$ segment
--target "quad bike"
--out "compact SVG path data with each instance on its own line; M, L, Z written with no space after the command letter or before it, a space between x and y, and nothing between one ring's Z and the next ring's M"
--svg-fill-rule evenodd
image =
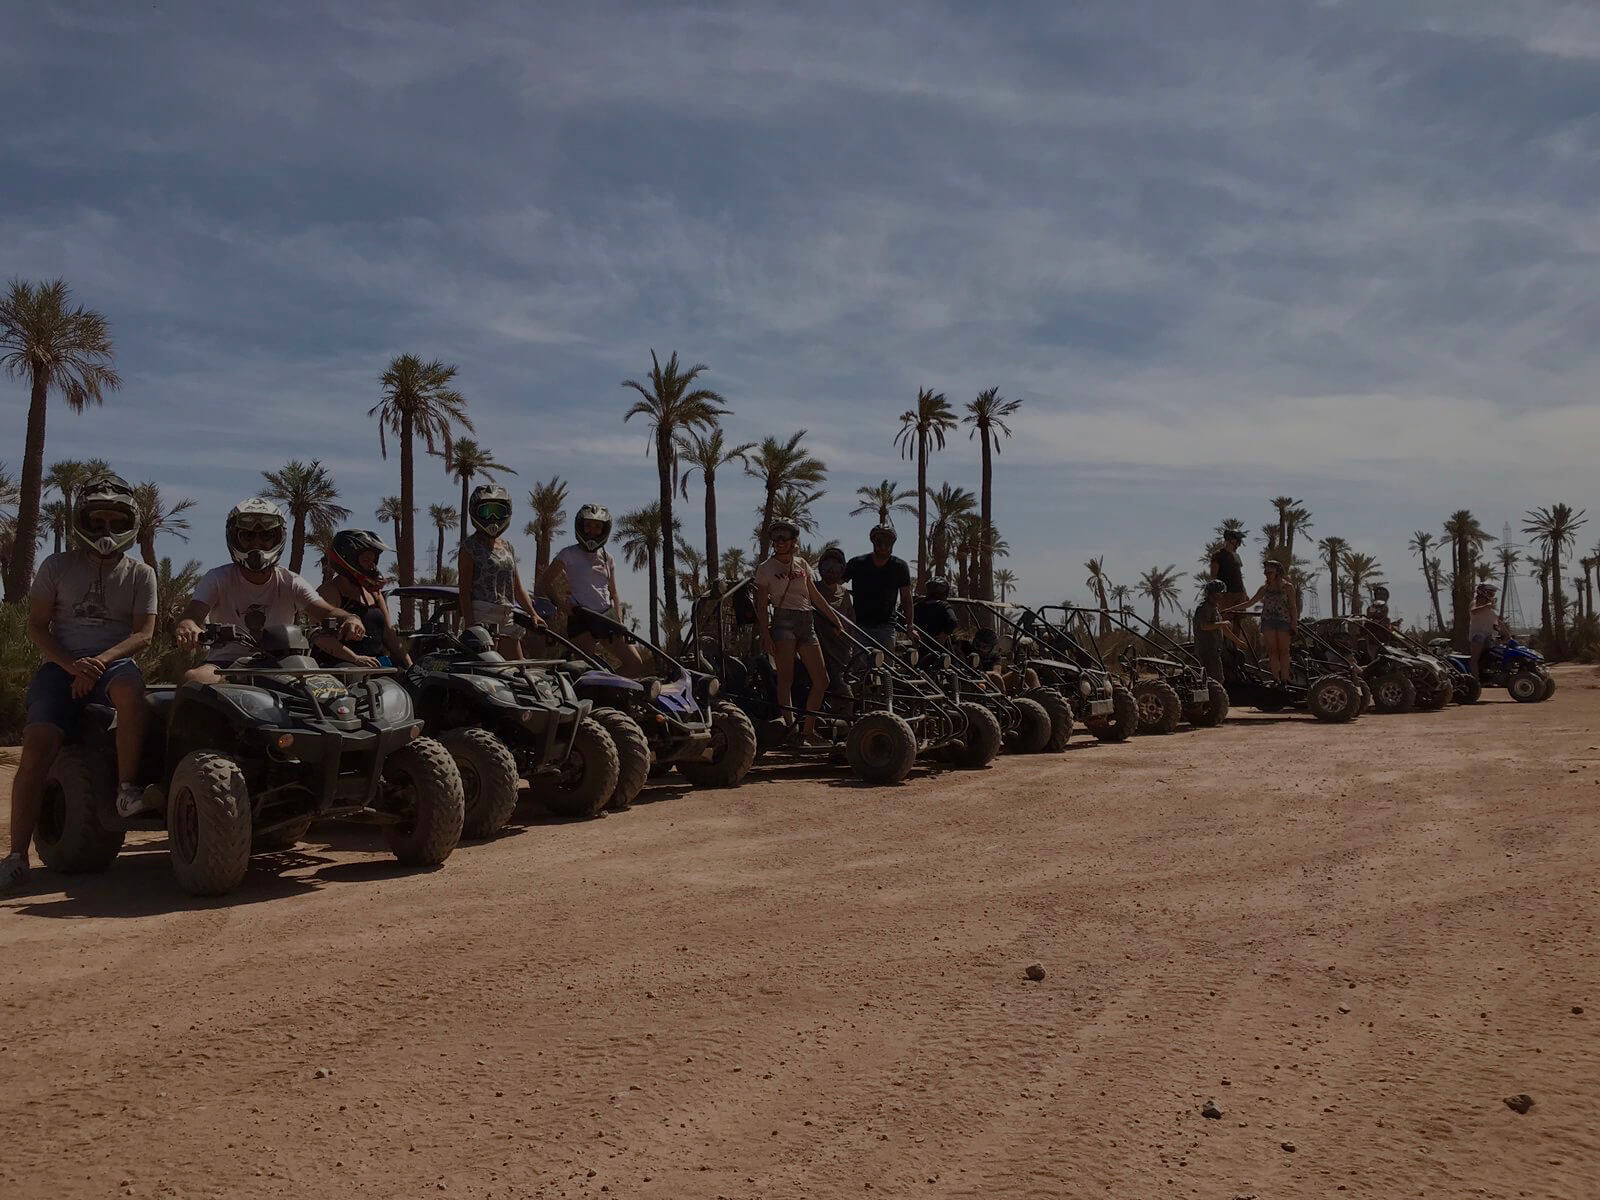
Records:
M1226 643L1221 652L1225 686L1231 705L1255 708L1261 712L1276 713L1291 709L1303 710L1322 722L1345 723L1355 719L1366 707L1367 695L1358 666L1345 654L1301 621L1291 648L1290 681L1280 683L1246 651ZM1195 650L1191 642L1182 647L1192 654Z
M419 603L425 615L418 629L408 632L414 665L400 676L428 729L450 750L461 773L467 801L467 837L490 837L506 824L518 803L520 781L526 779L533 797L558 816L574 818L593 817L608 805L619 785L619 751L610 729L591 714L591 704L574 694L561 660L506 659L495 650L495 631L476 626L453 632L450 619L459 600L455 588L403 587L392 594ZM447 600L428 614L429 601Z
M302 838L314 820L337 818L380 825L396 858L409 865L437 865L449 857L461 834L465 808L461 778L447 748L424 733L409 696L386 668L324 668L314 661L305 632L294 626L251 629L212 625L202 631L202 645L242 644L252 653L221 673L224 681L148 687L149 720L138 779L155 811L124 819L116 813L115 710L89 705L81 737L60 750L48 778L35 843L44 864L63 873L104 871L114 861L129 830L167 830L172 869L182 889L197 895L221 895L240 885L252 853L286 849Z
M1509 637L1505 642L1488 644L1480 655L1478 678L1484 687L1504 687L1518 703L1535 703L1549 699L1556 691L1556 680L1549 672L1543 655ZM1471 656L1454 652L1447 639L1436 639L1430 645L1440 653L1448 656L1462 672L1471 676Z
M1047 605L1046 612L1058 609L1086 627L1093 620L1103 620L1128 634L1128 640L1113 657L1123 674L1123 685L1132 692L1139 710L1139 734L1164 734L1174 732L1184 720L1194 727L1215 727L1225 722L1229 709L1228 693L1222 683L1210 678L1202 662L1167 633L1129 610L1114 611Z
M840 640L848 658L837 679L812 680L803 663L797 660L791 696L778 696L775 664L757 643L754 581L748 578L697 598L692 609L691 657L700 669L721 679L723 695L742 710L754 724L762 754L844 762L866 783L896 783L907 777L919 757L938 757L964 768L985 768L1000 751L1003 733L992 711L976 700L953 700L901 651L882 648L851 621L841 616ZM825 699L815 719L821 745L807 746L796 740L796 730L805 715L807 700L814 686L825 689Z
M1009 696L983 668L976 650L969 640L957 639L947 648L913 622L901 623L901 632L916 655L914 662L939 683L951 700L973 700L990 709L1001 727L1004 747L1014 753L1032 754L1064 750L1065 742L1056 745L1055 725L1050 712L1039 700L1027 695Z
M1466 705L1477 703L1482 694L1482 683L1470 671L1470 658L1458 664L1455 657L1447 652L1441 652L1437 645L1426 644L1410 634L1397 629L1390 629L1390 634L1397 639L1411 652L1437 665L1444 673L1450 687L1451 697L1454 703Z
M1343 617L1305 623L1317 634L1338 649L1355 659L1372 693L1374 707L1380 712L1438 711L1448 705L1455 696L1451 678L1431 655L1416 653L1382 621L1364 617Z

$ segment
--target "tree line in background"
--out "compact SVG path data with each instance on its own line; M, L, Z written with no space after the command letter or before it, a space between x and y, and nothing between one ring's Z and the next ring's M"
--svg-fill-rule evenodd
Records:
M732 412L723 396L703 384L706 364L682 365L674 352L664 364L652 350L649 374L620 385L638 396L621 419L642 418L658 477L658 499L616 520L617 545L628 565L647 574L649 636L674 640L685 625L679 601L744 574L770 551L766 529L779 518L795 523L805 540L819 533L812 507L824 494L828 468L806 447L807 430L734 443L720 422ZM27 428L20 478L0 463L0 555L7 603L22 602L42 540L63 548L75 490L110 465L102 460L45 462L46 416L52 394L79 412L121 387L106 317L71 302L69 288L59 280L37 284L14 280L0 299L0 365L29 388ZM891 525L896 515L916 515L915 582L950 573L959 594L1006 600L1019 582L1014 572L994 565L1010 551L993 518L994 460L1022 403L984 389L958 413L943 393L924 388L898 421L892 444L917 469L914 488L890 479L857 488L853 514ZM471 484L518 473L479 441L453 366L404 353L394 358L378 379L379 398L367 414L377 422L380 456L398 455L398 495L383 498L373 517L391 529L399 584L418 583L417 448L441 460L445 476L459 485L460 505L430 503L426 520L433 533L431 583L455 581L444 547L457 529L465 537ZM1553 657L1596 644L1593 575L1600 570L1600 548L1572 557L1586 513L1559 502L1525 514L1536 555L1499 545L1467 509L1450 514L1440 534L1417 530L1409 546L1420 562L1435 628L1464 643L1475 583L1492 579L1507 594L1513 573L1526 566L1540 587L1540 641ZM1263 533L1262 559L1276 559L1301 597L1326 571L1332 616L1358 612L1384 577L1378 560L1330 534L1311 545L1312 514L1298 498L1278 496ZM352 517L328 468L313 458L263 472L262 493L283 505L291 521L288 566L302 571L308 546L323 551L334 530ZM158 535L187 540L193 499L164 497L155 481L138 483L139 552L163 579L164 625L175 619L201 569L193 559L178 568L155 552ZM1102 555L1086 563L1089 585L1105 618L1137 596L1150 600L1153 622L1181 607L1182 574L1175 565L1145 569L1133 584L1113 583ZM716 488L721 473L736 468L759 485L761 497L748 555L740 545L722 549ZM535 542L535 576L542 575L565 519L570 485L558 476L529 488L525 534ZM963 424L981 452L979 491L928 482L931 462ZM685 539L675 503L688 503L696 477L703 496L703 543ZM1212 555L1228 531L1246 532L1242 521L1230 517L1218 525L1193 580L1203 588ZM809 559L833 542L800 548ZM1578 566L1581 574L1564 579L1563 564ZM1451 600L1448 623L1441 597Z

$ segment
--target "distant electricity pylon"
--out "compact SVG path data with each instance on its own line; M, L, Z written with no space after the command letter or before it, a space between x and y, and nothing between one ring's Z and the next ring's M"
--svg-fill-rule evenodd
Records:
M1517 573L1514 566L1509 566L1504 570L1501 582L1501 594L1500 615L1514 632L1523 633L1528 629L1520 603L1516 587ZM1503 527L1501 546L1520 551L1520 545L1512 541L1512 528L1507 521Z
M1314 583L1307 586L1304 591L1306 616L1313 620L1320 619L1321 615L1319 592Z

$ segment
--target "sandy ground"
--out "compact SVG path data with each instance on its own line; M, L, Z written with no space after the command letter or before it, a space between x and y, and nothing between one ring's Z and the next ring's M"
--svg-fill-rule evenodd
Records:
M466 846L436 873L406 873L345 832L258 864L237 896L197 904L175 890L159 839L133 844L106 877L67 880L40 873L38 893L0 903L0 1195L11 1197L199 1196L900 1197L1593 1197L1600 1193L1600 674L1574 667L1550 704L1518 707L1499 693L1478 708L1333 725L1244 714L1224 728L1103 747L1084 740L1058 759L1002 759L987 773L919 775L897 789L865 789L837 776L766 770L735 794L661 789L633 812L582 824L530 824L490 844ZM1522 1116L1501 1099L1519 1092L1536 1101ZM1032 959L1049 970L1043 983L1023 978Z

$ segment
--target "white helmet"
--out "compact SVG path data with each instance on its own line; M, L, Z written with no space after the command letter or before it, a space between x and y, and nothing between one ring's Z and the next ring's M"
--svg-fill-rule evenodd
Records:
M232 560L243 568L253 571L264 571L275 566L283 553L287 523L284 513L274 502L257 496L242 500L230 510L226 523L226 541ZM253 546L245 549L238 539L243 532L263 533L272 532L276 534L276 540L268 547Z
M585 504L578 509L573 524L574 537L585 550L592 552L599 550L607 541L612 527L612 517L605 505ZM598 537L584 535L583 526L588 522L598 522L604 527Z
M139 514L131 488L121 477L108 474L93 479L81 487L74 498L70 529L71 539L90 553L102 558L114 558L126 551L136 539L140 522ZM87 525L89 511L113 509L119 517L110 532L96 532Z

